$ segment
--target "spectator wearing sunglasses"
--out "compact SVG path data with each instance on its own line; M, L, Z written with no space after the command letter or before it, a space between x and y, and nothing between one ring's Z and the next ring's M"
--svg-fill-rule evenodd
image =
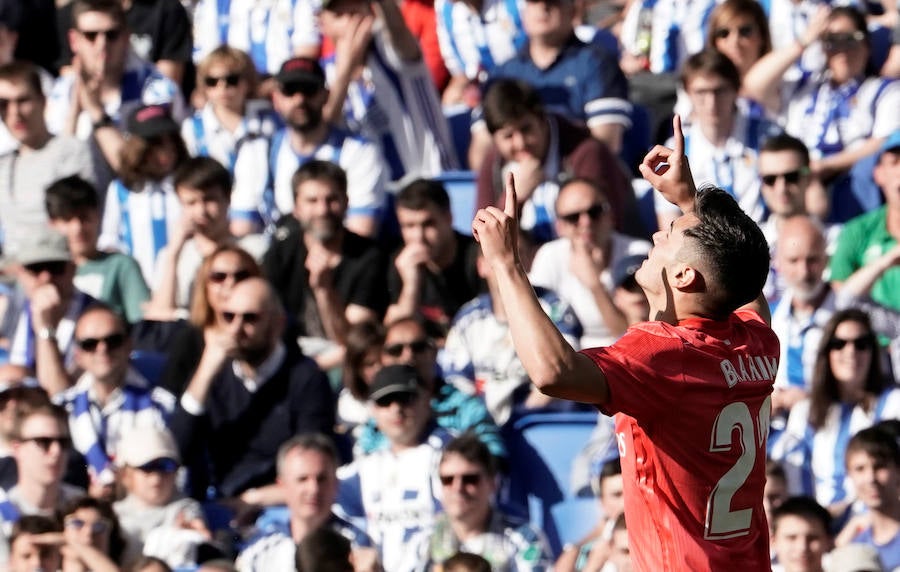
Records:
M164 427L128 432L122 440L121 453L115 458L127 496L113 504L127 545L122 560L129 563L143 554L160 558L173 568L196 565L196 547L211 538L200 504L196 500L184 497L176 488L176 474L181 465L177 448L171 435Z
M17 279L26 297L25 306L20 312L9 355L9 363L23 368L37 379L43 388L52 396L70 387L69 372L74 368L75 322L94 299L74 287L75 267L64 236L44 226L40 226L29 230L30 240L24 244L14 259Z
M645 254L651 249L648 242L613 231L615 225L605 185L599 185L591 180L574 178L561 185L555 204L556 218L555 227L560 238L541 246L537 252L529 275L532 284L554 291L573 309L583 329L580 347L593 347L611 343L625 332L628 324L624 313L616 307L613 301L614 284L612 270L621 259L630 255Z
M63 519L63 539L69 550L63 550L63 563L60 570L106 572L114 572L121 566L125 543L118 520L110 502L88 496L73 501L61 511Z
M726 0L715 7L710 15L707 30L706 46L716 49L731 60L737 69L742 79L753 63L772 49L767 18L762 6L755 0Z
M293 435L304 432L333 433L335 413L333 394L327 378L312 360L302 355L296 343L283 343L285 317L276 292L263 278L247 278L234 285L218 311L222 326L204 331L205 344L198 365L177 405L171 425L182 458L188 462L208 456L208 471L193 472L192 480L195 496L225 498L237 510L248 506L284 504L284 492L275 484L278 447Z
M85 495L85 490L63 482L64 475L72 444L69 435L68 415L62 407L48 403L21 407L12 427L12 451L18 470L18 483L6 492L4 503L0 503L0 510L6 523L12 523L21 516L30 515L53 517L70 502Z
M44 116L46 101L42 88L40 70L29 62L11 62L0 67L0 116L15 142L10 152L0 155L0 218L4 231L3 250L6 255L13 255L18 243L28 239L27 230L35 225L46 224L47 216L44 207L44 189L54 181L65 176L78 175L92 182L96 176L93 160L86 143L66 135L53 135L48 131Z
M814 368L809 398L794 405L788 418L784 434L772 452L772 458L783 463L787 478L789 495L801 494L813 497L835 515L842 514L852 501L852 488L844 463L847 441L850 436L882 420L900 418L900 392L882 372L881 350L867 314L857 308L837 311L824 327Z
M536 572L550 569L552 564L550 548L542 532L527 522L504 513L495 505L499 482L496 461L482 441L475 435L466 433L449 442L444 449L437 468L443 512L435 520L432 525L410 541L409 567L400 568L421 571L437 569L458 552L477 554L487 560L493 572Z
M802 40L768 54L759 60L747 74L744 88L747 95L759 101L766 101L774 95L779 99L786 132L804 141L810 152L812 175L822 181L830 193L829 220L841 223L878 205L882 198L869 195L863 187L851 185L850 170L861 158L877 153L888 136L900 128L900 83L876 75L868 66L871 49L869 33L864 15L857 8L844 6L817 13ZM826 55L826 67L821 73L792 79L785 76L790 66L800 58L808 45L820 40Z
M233 235L229 226L228 214L232 189L232 178L227 169L215 159L208 157L193 157L185 161L173 174L173 184L181 209L177 230L157 257L151 304L154 317L163 320L186 317L195 279L204 259L223 245L236 244L260 261L268 246L268 239L260 234L249 234L238 238Z
M366 531L380 549L382 569L397 572L408 570L402 564L408 556L408 542L411 536L432 524L440 507L439 486L436 469L443 448L453 436L436 422L431 403L431 389L415 368L409 365L388 365L377 373L370 389L369 400L378 429L387 441L387 447L362 456L337 471L340 482L337 504L341 517L365 519Z
M77 267L74 282L76 288L97 300L108 304L131 324L139 322L143 315L142 305L150 298L150 291L145 282L137 261L131 256L118 252L105 252L98 249L97 242L100 231L100 200L95 187L85 179L74 175L56 181L47 188L44 202L51 227L65 236L74 262Z
M118 172L122 165L121 152L125 139L122 127L130 112L140 105L156 104L169 108L171 115L179 122L185 117L186 111L180 90L175 82L161 73L155 66L139 57L130 47L130 32L121 0L78 0L72 4L71 27L68 31L68 39L73 55L72 71L62 75L56 82L49 96L46 115L50 131L54 133L68 133L88 142L99 166L105 163L109 170L104 169L97 177L98 188L105 189L114 172Z
M92 496L109 498L115 479L114 461L121 452L121 442L126 433L133 430L147 430L165 427L174 407L175 398L167 390L154 386L129 365L131 342L126 322L108 306L97 303L86 309L77 322L75 330L75 362L84 373L78 378L74 386L55 397L55 401L66 408L75 450L85 457Z
M410 365L415 368L431 397L431 406L437 424L455 435L467 431L475 432L487 445L493 454L504 462L507 456L506 448L497 426L489 413L482 397L465 392L442 379L437 362L438 347L428 334L425 323L415 318L404 318L391 323L387 328L381 352L381 362L383 366ZM370 419L359 431L354 449L355 457L388 448L389 440L375 420Z

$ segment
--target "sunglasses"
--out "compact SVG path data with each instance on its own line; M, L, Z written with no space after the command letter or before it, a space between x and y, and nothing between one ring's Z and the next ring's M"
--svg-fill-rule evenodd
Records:
M208 275L208 280L213 283L218 284L224 283L229 277L233 277L234 283L240 282L250 277L251 275L250 271L246 270L240 270L235 272L211 271Z
M0 115L6 115L7 112L11 103L15 103L19 107L32 103L37 99L34 95L29 94L16 98L0 98Z
M101 342L105 344L107 351L114 351L122 347L126 340L126 334L119 332L100 338L85 338L77 340L76 342L79 348L84 351L90 353L95 351Z
M865 39L865 34L861 31L857 31L850 33L835 33L825 34L822 38L822 45L825 50L833 52L846 51L855 47Z
M760 177L764 185L768 186L772 186L776 183L778 179L783 178L786 184L790 184L792 185L796 184L800 181L801 177L807 174L807 170L805 168L788 172L776 174L769 174L761 175Z
M607 205L600 203L602 204L596 204L585 210L575 212L566 214L559 214L557 218L575 226L580 220L582 215L586 214L590 220L595 221L599 219L607 210Z
M241 79L240 74L235 73L233 74L228 74L224 76L217 77L213 76L206 76L204 80L205 87L212 88L217 86L224 82L227 87L234 87L238 85Z
M845 348L848 343L853 345L854 349L857 351L863 351L872 349L873 341L870 336L864 336L852 339L847 339L835 337L830 340L827 346L830 351L839 351Z
M166 458L158 458L136 468L144 473L160 473L171 474L176 472L179 466L179 465L174 459Z
M110 522L104 518L93 522L89 522L83 519L75 517L70 517L65 519L65 527L80 530L86 526L89 526L92 535L99 535L104 534L110 530L111 526Z
M60 449L66 449L70 448L72 444L71 439L67 436L44 436L40 437L32 437L22 438L20 442L33 442L45 453L49 452L50 448L54 443L59 445Z
M756 27L752 24L745 24L734 28L719 28L714 31L714 38L717 40L722 40L727 39L731 34L734 30L740 38L751 38L756 32Z
M256 312L238 313L232 312L222 312L222 316L226 323L231 324L240 316L242 322L248 324L255 324L259 322L262 314Z
M30 273L36 275L46 272L53 276L61 276L67 271L69 262L64 261L51 261L47 262L41 262L25 265L25 269Z
M474 486L479 484L482 479L482 474L478 473L464 473L466 474L448 475L440 475L439 478L443 486L451 486L458 478L464 486Z
M400 357L402 354L405 348L409 348L413 354L418 355L423 353L432 347L429 340L425 339L420 339L405 343L400 343L388 345L383 348L384 353L392 357Z
M79 30L79 32L89 43L95 43L99 36L104 36L107 42L110 43L117 41L121 37L123 32L121 28L112 28L105 30Z
M385 408L395 403L403 407L411 405L418 398L418 393L404 392L397 392L382 397L374 401L377 407Z
M315 95L321 90L321 86L315 83L301 82L289 82L280 84L279 90L284 95L288 97L292 97L298 93L308 97Z

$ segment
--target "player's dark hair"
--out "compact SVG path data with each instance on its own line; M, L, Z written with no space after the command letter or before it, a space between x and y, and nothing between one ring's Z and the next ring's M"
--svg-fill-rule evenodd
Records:
M449 442L443 451L441 458L441 464L452 454L459 455L468 462L482 467L488 475L492 478L496 476L498 472L497 462L487 446L477 435L471 432L466 432Z
M760 294L768 275L770 260L768 244L760 228L740 207L733 197L722 189L714 187L703 187L697 193L693 213L698 219L698 224L684 231L684 235L690 238L699 256L711 274L705 277L709 303L707 310L716 318L724 318L741 306L755 300Z
M722 78L736 91L740 90L741 82L740 73L732 61L719 51L712 49L706 49L689 57L683 64L680 79L683 86L687 90L692 79L699 75L714 75Z
M838 326L845 322L855 322L861 325L867 333L864 337L868 340L872 354L864 385L864 391L871 396L879 396L886 388L888 382L881 370L880 348L871 326L869 315L863 310L852 308L836 312L825 325L812 372L810 389L809 423L813 429L819 430L824 424L826 417L831 406L841 401L839 382L834 376L830 366L830 347Z
M545 113L543 104L536 90L526 82L512 79L500 79L490 84L486 92L482 102L483 115L488 131L492 134L511 123L516 122L529 115L544 119Z
M176 191L180 188L195 189L205 193L220 189L226 199L230 199L232 184L232 178L229 172L219 161L207 156L198 156L187 159L175 172L173 179L173 184Z
M72 175L53 182L46 190L44 204L49 219L60 219L67 220L84 211L99 211L99 199L96 189L91 183L76 175Z
M900 468L900 446L895 435L891 430L879 423L856 433L848 443L845 454L845 460L849 459L852 453L862 452L873 458L878 464L893 465L895 469Z
M785 133L767 138L759 152L776 152L789 151L797 153L800 157L803 166L808 166L810 161L809 151L806 145L799 139Z
M300 166L292 176L291 183L292 192L295 200L296 200L299 187L307 181L312 180L326 183L330 185L341 194L347 196L347 178L345 170L335 163L328 161L315 159L307 162Z
M437 207L440 211L447 212L451 212L451 205L449 196L444 186L440 181L429 179L417 179L405 186L396 196L396 207L412 210L424 210L431 206Z
M811 521L817 521L821 523L826 533L831 534L831 530L832 518L828 510L821 505L812 497L798 496L789 498L772 511L772 522L771 526L773 531L777 531L778 525L781 519L786 516L794 516Z

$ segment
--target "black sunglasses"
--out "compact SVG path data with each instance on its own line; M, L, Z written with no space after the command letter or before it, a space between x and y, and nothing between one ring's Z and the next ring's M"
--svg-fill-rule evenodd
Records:
M384 353L395 358L401 356L405 348L409 347L413 354L417 355L423 353L432 347L429 340L425 339L420 339L405 343L399 343L388 345L383 348Z
M761 175L760 177L764 185L769 186L773 186L779 178L784 178L786 184L797 184L806 173L806 168L778 174L769 174Z
M204 79L205 86L209 88L215 87L224 81L225 84L229 87L234 87L238 85L241 79L240 74L235 73L233 74L228 74L224 76L217 77L213 76L206 76Z
M113 28L105 30L79 30L80 34L91 43L94 43L99 36L104 36L107 42L111 43L117 41L123 33L121 28Z
M261 319L261 314L257 312L238 313L232 312L222 312L222 316L226 323L231 324L236 318L240 317L243 323L252 324L256 324Z
M307 97L313 96L321 90L321 86L319 84L306 82L288 82L279 84L279 89L282 94L288 97L291 97L299 93Z
M70 448L72 444L71 439L67 436L42 436L38 437L30 437L21 439L22 442L33 442L45 453L49 452L50 448L54 443L59 445L60 449L66 449Z
M46 272L53 276L61 276L66 272L69 263L65 261L50 261L46 262L40 262L24 265L25 269L30 273L36 275Z
M852 339L847 339L835 337L830 340L827 346L829 350L839 351L843 349L848 343L853 345L854 349L857 351L863 351L871 349L873 346L873 341L871 337L867 336L864 336Z
M714 38L718 40L726 39L730 36L732 31L736 32L738 36L745 39L750 37L756 33L756 27L752 24L745 24L734 28L719 28L714 31Z
M482 473L464 473L466 474L448 475L440 475L439 478L443 486L450 486L455 480L459 479L464 486L471 486L478 485L482 479Z
M582 215L587 214L591 221L597 221L607 210L607 205L600 203L592 206L588 209L566 214L558 214L558 218L570 224L574 225L578 223Z
M208 280L213 283L220 284L225 282L231 276L236 284L250 277L251 275L250 271L246 270L240 270L235 272L211 271L208 275Z
M160 458L151 461L136 468L144 473L164 473L168 474L175 473L180 465L173 459L167 458Z
M101 342L105 344L107 351L113 351L122 347L126 340L126 334L119 332L108 335L107 337L95 338L84 338L76 341L78 347L82 350L90 353L95 351Z
M835 52L844 51L854 48L865 39L865 34L861 31L825 34L822 38L822 44L825 51Z
M408 406L414 402L418 396L418 393L415 393L403 391L404 392L398 392L387 395L375 400L376 407L385 408L395 403L399 404L401 406Z

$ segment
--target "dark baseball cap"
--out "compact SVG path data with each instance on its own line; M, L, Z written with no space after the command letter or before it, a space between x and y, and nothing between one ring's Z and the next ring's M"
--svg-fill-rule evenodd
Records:
M376 401L386 396L398 393L410 393L414 394L420 391L423 383L416 369L408 365L391 365L383 367L376 375L370 388L369 401Z
M178 125L172 118L166 106L160 105L147 105L136 108L128 117L126 124L126 131L133 135L144 138L149 138L166 134L177 133L181 130Z
M638 254L624 257L617 261L613 267L612 272L613 283L616 288L626 286L629 280L633 279L636 272L647 258L646 254Z
M275 77L279 84L283 85L293 83L301 83L314 86L320 89L325 86L325 75L323 70L319 63L315 59L303 57L295 57L284 62Z

